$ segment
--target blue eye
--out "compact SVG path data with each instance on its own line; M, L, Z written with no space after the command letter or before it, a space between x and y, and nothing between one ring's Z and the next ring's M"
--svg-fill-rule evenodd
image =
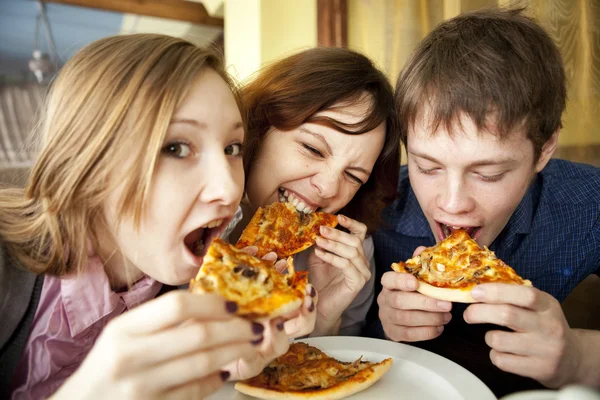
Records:
M170 143L163 147L161 151L165 155L176 158L185 158L189 156L192 152L190 147L188 144L180 142L173 142L175 143Z
M242 153L243 148L243 144L239 143L235 143L230 145L225 148L225 153L226 155L235 156L240 156Z

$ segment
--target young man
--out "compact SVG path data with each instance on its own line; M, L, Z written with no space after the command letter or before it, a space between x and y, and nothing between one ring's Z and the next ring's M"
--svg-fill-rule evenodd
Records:
M564 70L558 49L544 30L518 10L487 10L462 15L443 23L427 36L416 50L399 77L396 90L396 104L400 117L402 138L408 152L408 166L401 169L400 198L383 214L388 226L375 234L376 262L381 271L381 287L367 334L414 344L454 360L481 378L498 395L537 386L559 387L573 382L600 387L600 332L570 329L559 304L577 284L600 268L600 168L550 159L556 147L566 95ZM417 280L411 275L391 272L390 263L407 260L422 249L418 246L432 246L458 227L466 228L479 244L487 246L523 277L532 281L534 287L493 284L482 285L471 292L480 303L468 306L435 300L416 292Z

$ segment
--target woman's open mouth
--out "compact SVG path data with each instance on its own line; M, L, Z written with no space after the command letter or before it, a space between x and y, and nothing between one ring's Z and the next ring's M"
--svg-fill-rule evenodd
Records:
M184 244L186 248L192 256L196 264L201 265L204 256L208 247L213 240L221 234L227 225L228 220L222 219L216 219L203 226L196 229L186 235L184 239Z

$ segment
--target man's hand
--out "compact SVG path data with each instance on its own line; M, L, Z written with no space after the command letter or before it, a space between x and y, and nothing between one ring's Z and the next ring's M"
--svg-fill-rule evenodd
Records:
M474 288L471 292L472 298L483 303L470 305L464 312L464 319L469 324L490 323L507 327L515 332L508 332L495 330L487 332L485 339L487 344L492 348L490 355L492 363L502 370L535 379L547 387L557 388L569 383L580 381L587 372L581 370L582 361L584 357L583 344L575 331L570 329L558 301L550 295L535 288L508 284L485 284Z

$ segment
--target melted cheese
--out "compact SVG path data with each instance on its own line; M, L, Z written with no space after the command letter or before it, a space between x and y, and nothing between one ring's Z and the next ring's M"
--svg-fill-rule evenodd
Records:
M197 276L190 284L190 291L197 293L217 293L238 304L238 315L257 317L271 315L273 311L291 302L302 302L307 281L306 273L296 273L294 267L292 259L288 259L288 271L285 275L278 272L271 262L261 260L249 254L239 250L220 239L215 239L211 244L204 258L203 264Z
M237 242L236 247L241 248L249 246L257 246L259 250L257 256L261 257L269 252L274 251L280 259L297 253L311 246L315 243L321 224L334 228L337 224L337 217L331 214L320 212L309 214L299 212L291 203L281 203L277 202L263 208L259 208Z
M246 381L248 385L282 391L300 391L304 392L329 388L352 377L361 371L371 367L376 364L358 360L351 362L342 362L328 356L320 350L305 343L298 342L292 344L288 352L272 362L265 368L261 374Z
M392 265L394 269L400 272L407 272L415 275L418 279L437 287L448 288L455 288L467 290L478 284L490 282L499 282L523 284L532 284L524 280L509 266L497 258L495 254L486 247L482 248L463 230L457 230L441 242L434 246L426 249L419 255L404 262Z

